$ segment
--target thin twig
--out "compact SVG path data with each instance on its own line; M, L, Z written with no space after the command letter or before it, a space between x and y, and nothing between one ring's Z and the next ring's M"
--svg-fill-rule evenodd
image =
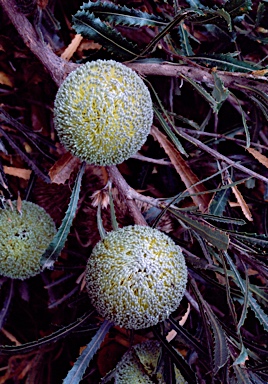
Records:
M130 212L131 213L135 223L137 224L146 226L148 224L147 223L133 199L131 192L132 190L118 170L116 166L110 166L106 167L109 177L111 181L117 188L119 192L124 199L127 206Z

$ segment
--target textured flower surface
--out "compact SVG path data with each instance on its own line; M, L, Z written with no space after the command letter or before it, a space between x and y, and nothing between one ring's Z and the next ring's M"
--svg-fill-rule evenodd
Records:
M146 328L166 319L178 306L184 294L187 281L187 268L180 248L166 235L158 230L147 227L135 225L126 227L110 233L96 245L88 261L86 274L87 288L92 303L103 317L112 321L117 325L132 329Z
M157 373L155 373L160 355L161 350L158 342L149 340L149 341L133 346L129 351L125 353L120 362L117 364L115 374L115 384L128 384L132 383L139 384L150 384L154 383L161 384L165 384L163 372L163 367L157 370ZM176 384L187 384L187 383L175 366L175 372Z
M40 258L50 243L56 232L54 222L44 209L33 203L23 200L21 212L10 208L0 210L0 274L14 279L25 279L40 273Z
M59 89L55 101L55 125L62 143L70 152L89 163L99 165L109 165L121 163L137 152L145 142L151 128L153 116L152 102L149 91L140 77L132 70L120 63L112 60L98 60L82 65L68 76Z

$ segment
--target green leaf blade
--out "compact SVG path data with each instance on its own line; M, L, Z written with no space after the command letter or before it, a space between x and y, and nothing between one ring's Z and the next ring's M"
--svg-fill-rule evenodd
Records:
M57 259L64 246L72 224L73 219L75 215L79 198L82 177L84 173L85 169L85 163L82 163L81 167L76 179L75 185L72 192L69 205L64 218L60 227L57 233L54 237L52 241L42 256L40 261L42 269L49 268L49 269L53 268L54 263Z

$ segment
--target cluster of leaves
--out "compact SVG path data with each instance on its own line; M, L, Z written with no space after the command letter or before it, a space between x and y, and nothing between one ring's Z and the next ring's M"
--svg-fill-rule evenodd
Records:
M77 13L79 4L74 0L64 12L65 1L58 1L54 10L45 3L32 5L30 20L44 39L57 51L63 50L71 36L66 20L72 20L74 30L85 38L73 56L78 62L106 58L146 65L160 64L146 80L154 98L155 118L152 135L136 159L131 159L118 167L133 189L147 191L132 197L140 201L148 224L169 231L169 235L183 248L189 270L189 282L186 295L178 310L164 324L129 335L125 331L100 320L87 298L81 276L91 250L98 238L98 230L109 230L115 225L115 215L120 225L133 223L122 202L117 196L112 197L111 188L101 190L107 181L104 171L78 163L68 154L63 154L53 131L52 114L55 89L51 83L52 90L43 87L49 81L40 63L31 64L32 58L16 36L12 42L8 34L17 35L5 19L0 34L2 50L0 78L2 105L0 112L1 197L3 201L18 193L39 203L52 215L59 227L57 234L42 258L44 271L41 275L23 283L2 279L0 323L2 330L0 353L7 368L1 377L0 382L52 382L79 383L86 371L83 382L95 383L114 367L127 346L154 337L162 343L163 353L160 363L165 365L166 383L175 383L173 362L189 383L264 383L268 382L267 349L268 317L264 310L268 300L267 287L267 185L268 179L267 138L268 97L267 84L267 25L268 5L266 1L256 2L247 0L154 2L147 0L141 9L136 2L85 2ZM158 68L166 64L177 67L180 78L166 77L159 82ZM99 188L97 209L93 206L90 198ZM36 9L44 15L36 25L33 15ZM101 210L101 204L108 197L110 209ZM171 330L177 336L168 343ZM79 347L87 345L78 359ZM27 91L29 85L38 102ZM191 68L187 73L178 69ZM111 379L111 372L103 381ZM13 53L7 46L12 43ZM59 34L59 21L63 30Z

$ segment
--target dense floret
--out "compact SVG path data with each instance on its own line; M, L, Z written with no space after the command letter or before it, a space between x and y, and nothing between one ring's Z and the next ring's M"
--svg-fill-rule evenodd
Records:
M115 374L115 384L128 384L132 383L139 384L151 384L155 383L160 384L165 384L163 372L163 366L156 370L161 351L160 344L156 341L148 341L134 346L122 357L121 361L117 364ZM187 383L175 366L175 372L176 384L187 384Z
M68 76L59 89L55 101L55 125L62 143L68 150L81 159L95 165L109 165L121 163L137 152L145 142L151 128L153 116L152 102L149 91L140 77L132 70L122 64L112 60L98 60L82 65Z
M55 226L53 221L43 208L33 203L23 200L21 212L19 212L15 209L8 208L0 210L0 274L7 277L23 280L40 273L40 258L50 243L56 232Z
M106 237L95 246L87 264L87 289L92 302L100 314L117 325L132 329L146 328L166 319L178 306L184 294L187 281L187 269L181 249L166 235L158 230L147 227L135 225L127 227L108 233Z

